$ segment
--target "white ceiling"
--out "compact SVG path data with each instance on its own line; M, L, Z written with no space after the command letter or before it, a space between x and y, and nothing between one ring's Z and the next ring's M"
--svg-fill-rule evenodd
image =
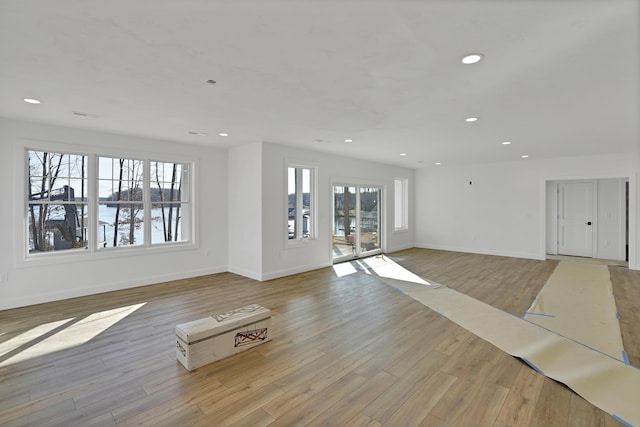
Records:
M109 0L0 0L0 116L18 119L222 147L262 141L292 145L410 167L529 159L639 150L640 61L638 32L639 0L559 0L317 1ZM484 61L467 67L459 61L464 54L474 52L485 54ZM41 99L41 105L28 105L21 100L26 97ZM477 123L465 123L468 116L479 116ZM74 111L100 116L95 118L75 115ZM203 132L208 136L189 136L188 131Z

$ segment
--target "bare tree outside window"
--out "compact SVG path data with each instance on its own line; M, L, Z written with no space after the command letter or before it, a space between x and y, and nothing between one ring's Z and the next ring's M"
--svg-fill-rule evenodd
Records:
M131 159L99 157L98 185L99 227L105 229L106 236L103 247L133 246L144 244L144 161Z
M183 241L183 215L188 204L188 192L183 192L183 187L188 169L186 164L153 161L150 165L151 187L154 191L151 192L153 218L152 222L152 244L163 242Z
M191 220L191 168L189 163L167 162L126 158L62 153L43 150L26 150L27 182L25 195L26 245L30 254L82 248L93 251L108 248L148 246L191 241L192 237ZM89 227L90 213L96 222L93 228ZM89 183L89 172L98 179ZM88 194L93 194L93 199L88 201ZM90 240L95 247L89 248Z
M74 154L58 153L43 151L27 150L28 174L27 216L29 227L27 246L30 253L65 250L85 247L87 240L85 221L85 215L87 211L86 182L86 156Z

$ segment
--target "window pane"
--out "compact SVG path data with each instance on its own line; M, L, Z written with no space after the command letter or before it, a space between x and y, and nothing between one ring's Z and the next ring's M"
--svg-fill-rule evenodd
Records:
M151 197L154 202L158 201L162 202L171 201L188 201L188 191L183 192L183 185L187 180L184 179L187 170L186 165L175 163L154 162L151 162L150 176L151 186Z
M296 217L295 213L296 209L296 182L295 178L296 174L296 168L290 167L288 169L288 232L288 239L296 239L295 231Z
M28 166L28 188L26 217L28 225L27 246L30 253L63 250L86 247L86 216L87 212L86 199L87 186L86 173L87 167L86 156L82 155L31 150L27 152Z
M380 248L379 234L380 198L380 189L374 188L360 187L360 248L361 252L373 250Z
M152 206L151 219L151 243L155 244L167 242L185 241L191 238L188 231L189 211L189 185L188 164L153 161L150 164L150 185Z
M98 223L97 236L98 248L102 248L144 245L144 162L140 160L119 158L98 157Z
M312 219L311 202L311 179L312 173L311 169L303 168L301 173L302 177L302 238L310 238L312 229L311 224Z
M314 195L312 194L313 182L313 169L300 167L288 167L287 176L288 195L287 202L288 219L287 220L287 230L288 240L313 238L313 204Z
M395 179L394 184L394 230L403 230L408 228L408 190L407 192L408 183L408 179Z
M144 171L144 162L141 160L123 159L99 157L98 188L98 195L101 202L108 201L122 202L137 201L143 201Z
M125 203L109 204L101 203L98 210L99 214L97 236L98 248L102 248L128 246L138 246L144 244L144 212L143 205L139 203Z
M332 242L333 254L333 258L339 258L346 255L355 254L355 237L356 213L355 209L356 205L356 188L347 186L333 186L333 203L334 207L333 214L333 227L332 231L333 237Z
M152 204L151 240L152 244L175 241L183 241L182 230L182 219L185 214L182 203L167 203L163 204Z

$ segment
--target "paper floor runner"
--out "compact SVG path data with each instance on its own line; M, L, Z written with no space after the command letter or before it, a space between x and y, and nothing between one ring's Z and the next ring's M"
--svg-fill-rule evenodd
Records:
M408 279L398 280L393 278L391 272L399 267L389 259L377 257L364 262L378 274L383 281L504 351L525 361L543 375L563 383L587 400L627 425L640 426L640 371L613 358L525 320L495 308L449 288L423 279L416 280Z
M622 361L626 361L608 267L609 266L567 261L561 261L529 309L523 314L523 318L529 321Z

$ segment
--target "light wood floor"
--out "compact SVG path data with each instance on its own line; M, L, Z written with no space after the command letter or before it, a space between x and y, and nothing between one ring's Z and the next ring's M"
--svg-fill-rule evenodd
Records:
M281 426L304 425L349 426L399 426L422 425L449 426L613 426L619 423L562 385L540 375L519 360L509 356L370 275L361 272L340 278L328 268L261 283L226 273L0 312L0 347L45 324L51 327L41 338L26 342L0 357L0 385L0 425L112 425ZM555 267L557 261L540 261L417 249L390 254L395 261L419 275L451 286L455 289L520 317ZM272 341L189 373L175 360L174 325L255 302L272 309ZM640 289L640 274L620 267L611 268L625 346L634 365L640 361ZM82 335L105 322L97 313L144 303L141 307L85 343L15 363L10 362L63 335L75 342L88 339Z

